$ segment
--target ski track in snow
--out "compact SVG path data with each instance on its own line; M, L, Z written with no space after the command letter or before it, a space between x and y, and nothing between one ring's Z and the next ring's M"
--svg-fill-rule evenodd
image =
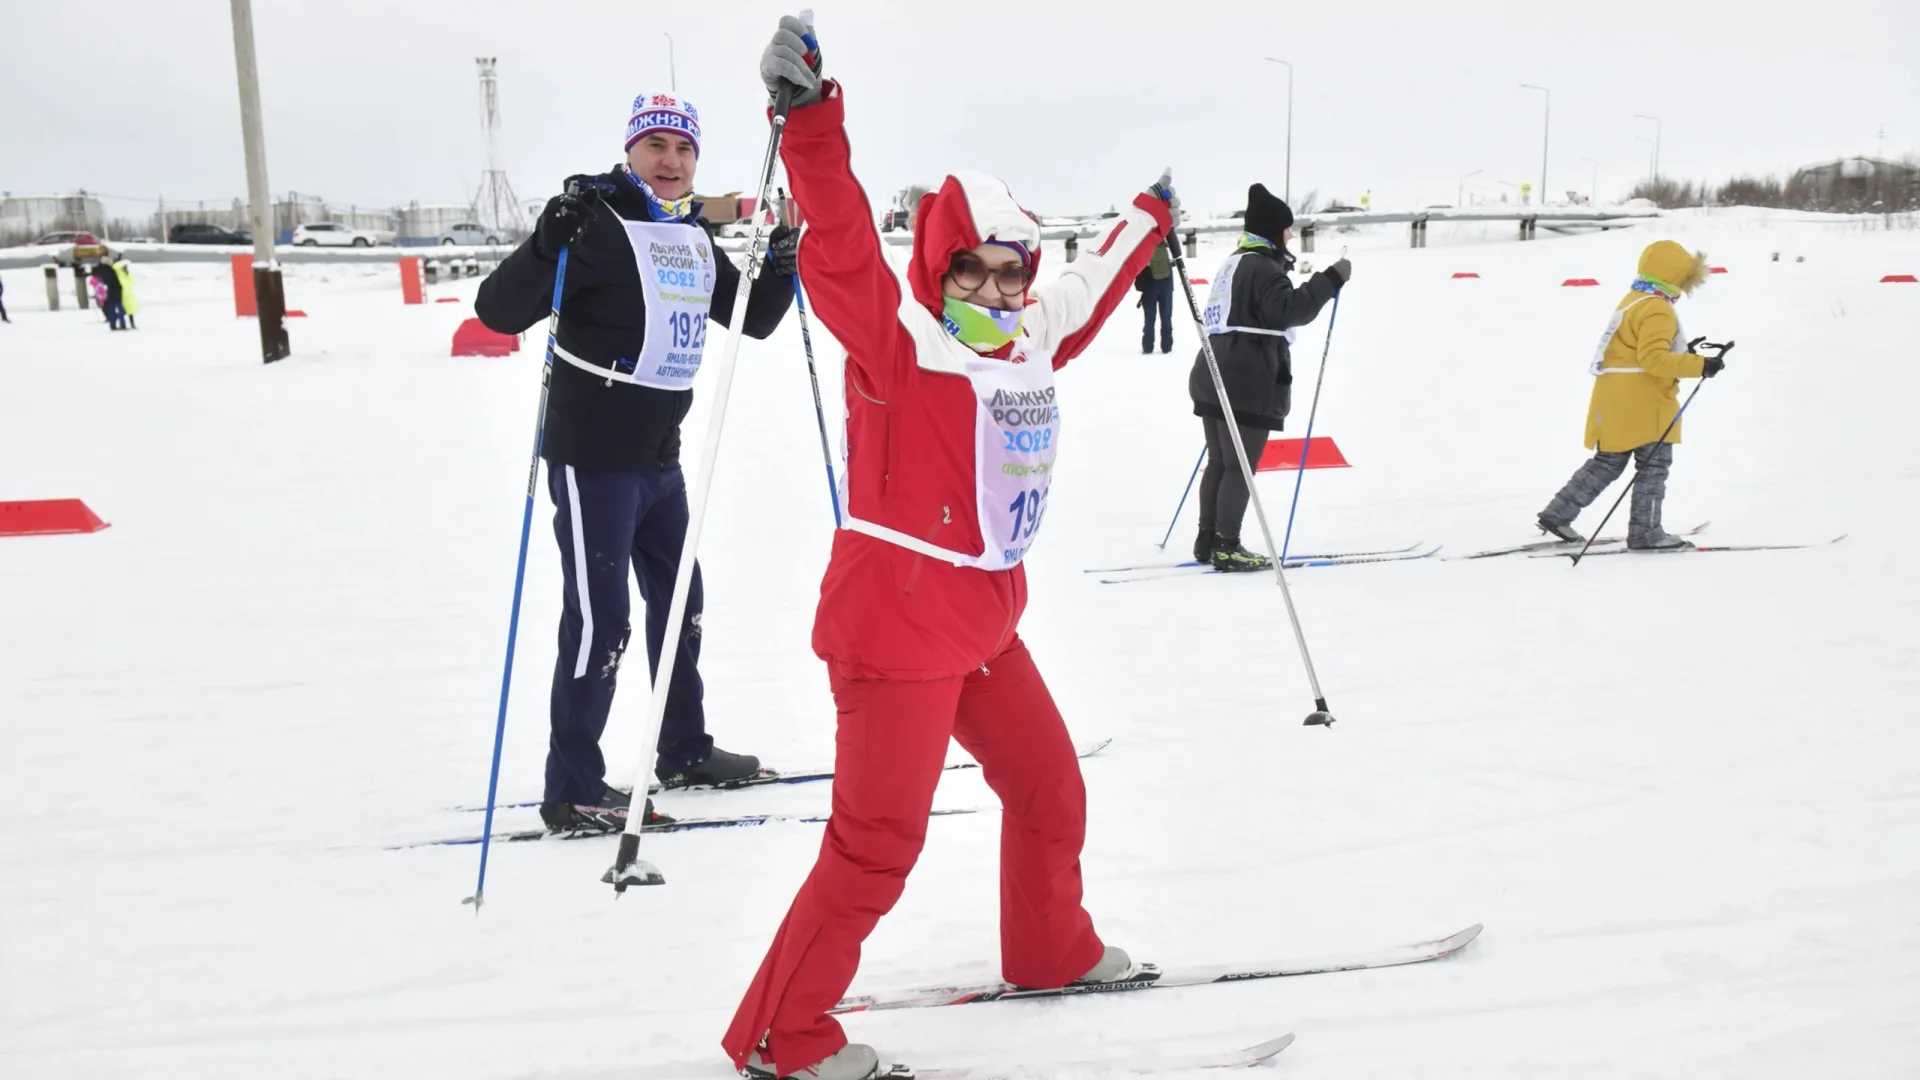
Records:
M1439 561L1330 568L1289 576L1337 726L1302 727L1312 702L1276 590L1201 579L1108 590L1081 571L1150 560L1200 444L1184 389L1196 339L1182 312L1175 355L1140 357L1131 304L1060 378L1066 439L1022 628L1078 740L1117 740L1088 762L1087 902L1104 937L1169 966L1377 948L1486 923L1481 939L1447 962L1256 984L845 1017L850 1034L924 1067L1228 1049L1296 1031L1274 1068L1312 1077L1910 1077L1920 1072L1920 745L1920 563L1910 555L1920 484L1911 449L1920 292L1877 279L1920 268L1920 234L1723 211L1597 236L1507 242L1507 227L1463 227L1410 251L1400 229L1322 235L1317 265L1355 249L1315 433L1334 436L1354 467L1307 474L1294 548L1395 547L1419 536L1457 553L1530 539L1533 515L1578 464L1592 344L1648 239L1671 235L1731 270L1680 307L1685 331L1740 343L1688 412L1664 511L1671 524L1711 519L1716 543L1849 540L1834 548L1693 559ZM463 303L404 308L392 268L289 267L294 358L262 369L254 324L233 318L224 266L137 266L142 330L108 335L97 312L45 312L36 271L5 271L11 324L0 337L0 499L82 497L113 526L93 536L0 540L0 1075L12 1078L430 1077L621 1080L727 1076L717 1041L820 841L821 826L795 823L647 838L669 885L611 897L612 842L496 846L482 914L471 911L475 849L377 850L380 844L478 829L449 807L483 797L538 379L540 328L513 358L448 358L477 283L436 286ZM799 336L790 316L773 341L744 343L703 546L708 592L702 672L715 736L778 767L831 760L833 706L807 638L830 533ZM905 897L870 940L854 991L996 979L997 813L936 820ZM544 489L536 512L501 791L538 789L560 579ZM661 797L673 813L822 813L828 784ZM630 670L605 741L614 780L632 781L646 687ZM977 771L944 777L938 806L994 805ZM1295 346L1300 415L1321 350L1324 317ZM838 401L837 347L814 319L825 401ZM1260 479L1274 528L1283 529L1292 475ZM683 442L697 453L713 399L706 375ZM1208 240L1191 262L1208 277L1226 249ZM1190 505L1169 548L1191 542Z

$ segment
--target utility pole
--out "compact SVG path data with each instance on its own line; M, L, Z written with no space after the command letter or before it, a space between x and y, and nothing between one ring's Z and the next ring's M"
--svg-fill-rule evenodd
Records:
M244 145L255 256L252 271L264 363L271 363L290 356L290 344L284 323L285 305L281 273L274 256L275 224L269 190L250 0L230 0Z
M677 94L677 75L675 70L674 43L671 33L663 32L663 36L667 39L669 47L670 81L670 89Z
M1284 198L1291 210L1292 204L1290 181L1291 165L1291 129L1293 109L1293 81L1294 69L1292 63L1267 56L1267 61L1286 66L1288 73L1288 82L1286 140L1286 162L1284 187L1285 191Z
M1597 160L1589 157L1584 157L1581 159L1593 165L1592 176L1592 180L1589 193L1589 205L1597 203L1597 178L1598 164Z
M1540 189L1540 205L1544 206L1548 197L1547 178L1548 153L1550 126L1550 92L1547 88L1530 84L1521 84L1523 88L1542 91L1545 99L1545 113L1543 121L1542 171Z
M1461 177L1457 194L1456 208L1465 208L1464 189L1465 181L1484 172L1484 169L1477 169Z
M1635 114L1637 119L1652 120L1656 125L1656 135L1653 140L1652 178L1656 183L1659 178L1659 162L1663 124L1660 118L1644 114Z

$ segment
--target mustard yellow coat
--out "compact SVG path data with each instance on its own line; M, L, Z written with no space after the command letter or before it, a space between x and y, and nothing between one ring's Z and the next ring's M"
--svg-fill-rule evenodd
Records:
M1658 441L1679 412L1678 380L1703 376L1704 357L1686 352L1673 303L1662 293L1630 291L1615 308L1618 323L1601 346L1598 367L1619 374L1596 374L1586 421L1585 446L1605 452L1623 452ZM1709 271L1704 254L1691 253L1673 241L1659 241L1646 248L1639 261L1639 276L1684 295L1701 285ZM1681 424L1674 423L1664 441L1675 444L1681 441Z
M140 309L135 292L132 274L126 263L117 260L112 267L121 284L123 309L130 315L139 315Z

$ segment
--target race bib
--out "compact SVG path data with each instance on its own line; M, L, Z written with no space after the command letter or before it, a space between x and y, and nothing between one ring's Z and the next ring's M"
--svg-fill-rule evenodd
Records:
M702 362L710 307L717 280L716 260L719 256L706 233L697 226L668 223L622 221L635 255L647 312L647 330L642 351L626 373L634 383L666 390L690 390Z
M984 358L971 364L968 374L979 397L977 453L980 521L984 550L978 565L989 570L1007 569L1018 564L1033 544L1044 515L1060 438L1060 417L1050 358L1030 353L1011 362Z

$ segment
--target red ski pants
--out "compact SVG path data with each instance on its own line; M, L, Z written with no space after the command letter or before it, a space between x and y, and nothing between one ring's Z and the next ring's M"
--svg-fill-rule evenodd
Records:
M838 714L831 815L816 863L793 903L724 1037L723 1047L738 1068L764 1039L781 1076L835 1054L848 1041L838 1021L826 1013L845 995L858 967L862 943L896 902L921 851L950 736L973 756L1002 803L1000 904L1002 972L1008 983L1037 988L1059 987L1088 972L1105 951L1083 906L1080 858L1085 828L1085 790L1072 743L1058 709L1024 644L1016 636L1006 651L966 676L916 682L851 678L829 671Z

